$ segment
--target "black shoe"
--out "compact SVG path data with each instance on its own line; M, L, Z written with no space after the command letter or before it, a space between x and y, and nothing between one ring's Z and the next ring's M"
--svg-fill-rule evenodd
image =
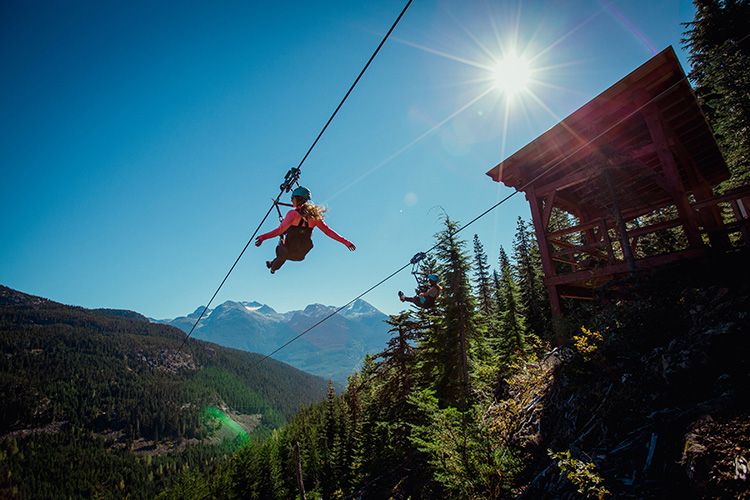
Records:
M401 291L399 291L398 294L401 301L404 302L405 300L405 296L403 292Z

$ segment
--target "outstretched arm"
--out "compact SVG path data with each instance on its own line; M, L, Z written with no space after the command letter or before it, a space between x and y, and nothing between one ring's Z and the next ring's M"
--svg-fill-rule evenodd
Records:
M298 222L301 217L299 213L295 210L290 210L287 214L284 219L278 227L272 231L259 236L256 238L255 243L256 246L260 246L263 241L280 235L284 234L289 227Z
M337 233L328 226L324 221L320 220L312 220L314 227L320 228L322 232L331 238L343 244L351 251L356 250L356 246L351 242Z

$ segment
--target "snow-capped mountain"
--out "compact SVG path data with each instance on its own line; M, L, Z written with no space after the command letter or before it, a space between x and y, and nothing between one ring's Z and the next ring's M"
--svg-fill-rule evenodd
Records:
M194 330L192 337L216 343L225 346L263 354L269 354L302 333L306 333L276 353L272 357L307 372L328 378L339 384L345 384L348 376L358 369L366 353L375 354L384 349L389 338L389 325L383 321L389 317L365 301L359 299L335 314L336 307L314 304L308 305L304 310L279 313L267 305L256 302L239 302L227 301L213 309L207 310ZM189 332L203 311L204 307L199 307L191 314L170 320L159 321ZM324 319L322 323L306 331Z

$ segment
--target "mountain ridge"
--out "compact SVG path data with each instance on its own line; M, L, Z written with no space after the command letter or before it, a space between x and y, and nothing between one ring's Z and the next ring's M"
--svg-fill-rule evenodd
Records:
M199 323L194 325L206 306L198 307L193 313L172 319L151 320L177 327L187 333L192 329L194 338L213 342L224 346L262 354L274 353L273 358L291 365L303 371L329 379L340 385L344 385L348 377L359 368L366 354L381 351L390 337L386 322L389 317L364 300L359 299L342 308L315 303L307 305L304 309L279 313L266 304L255 301L226 301L212 309L206 309Z
M97 487L119 492L123 498L151 498L186 471L198 471L226 458L227 454L249 438L267 437L307 405L324 399L328 381L273 359L196 339L185 342L185 334L173 326L149 322L136 312L112 309L96 310L66 305L0 286L0 487L0 498L99 498Z

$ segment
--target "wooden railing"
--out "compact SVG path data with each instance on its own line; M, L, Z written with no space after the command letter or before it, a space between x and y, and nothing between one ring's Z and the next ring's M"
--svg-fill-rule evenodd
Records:
M602 218L546 234L546 238L552 260L565 266L557 266L555 275L563 275L596 268L613 267L619 269L624 261L621 239L614 220ZM747 246L750 242L750 184L727 192L719 196L691 204L693 210L714 222L710 230L701 225L701 231L705 236L706 246L713 246L720 250L730 250L742 245ZM640 240L647 235L655 234L668 229L682 226L683 222L679 218L633 228L627 230L627 240L634 255L640 255L635 261L657 257L644 252L636 253ZM720 220L716 220L714 207L723 207L732 210L722 210ZM651 267L673 259L661 259L652 261ZM717 234L724 236L725 245L718 245ZM735 234L732 244L727 236ZM640 217L632 217L626 222L632 222ZM575 243L576 239L585 243ZM700 252L690 252L698 256ZM674 251L689 250L685 248ZM565 238L572 235L576 238Z

